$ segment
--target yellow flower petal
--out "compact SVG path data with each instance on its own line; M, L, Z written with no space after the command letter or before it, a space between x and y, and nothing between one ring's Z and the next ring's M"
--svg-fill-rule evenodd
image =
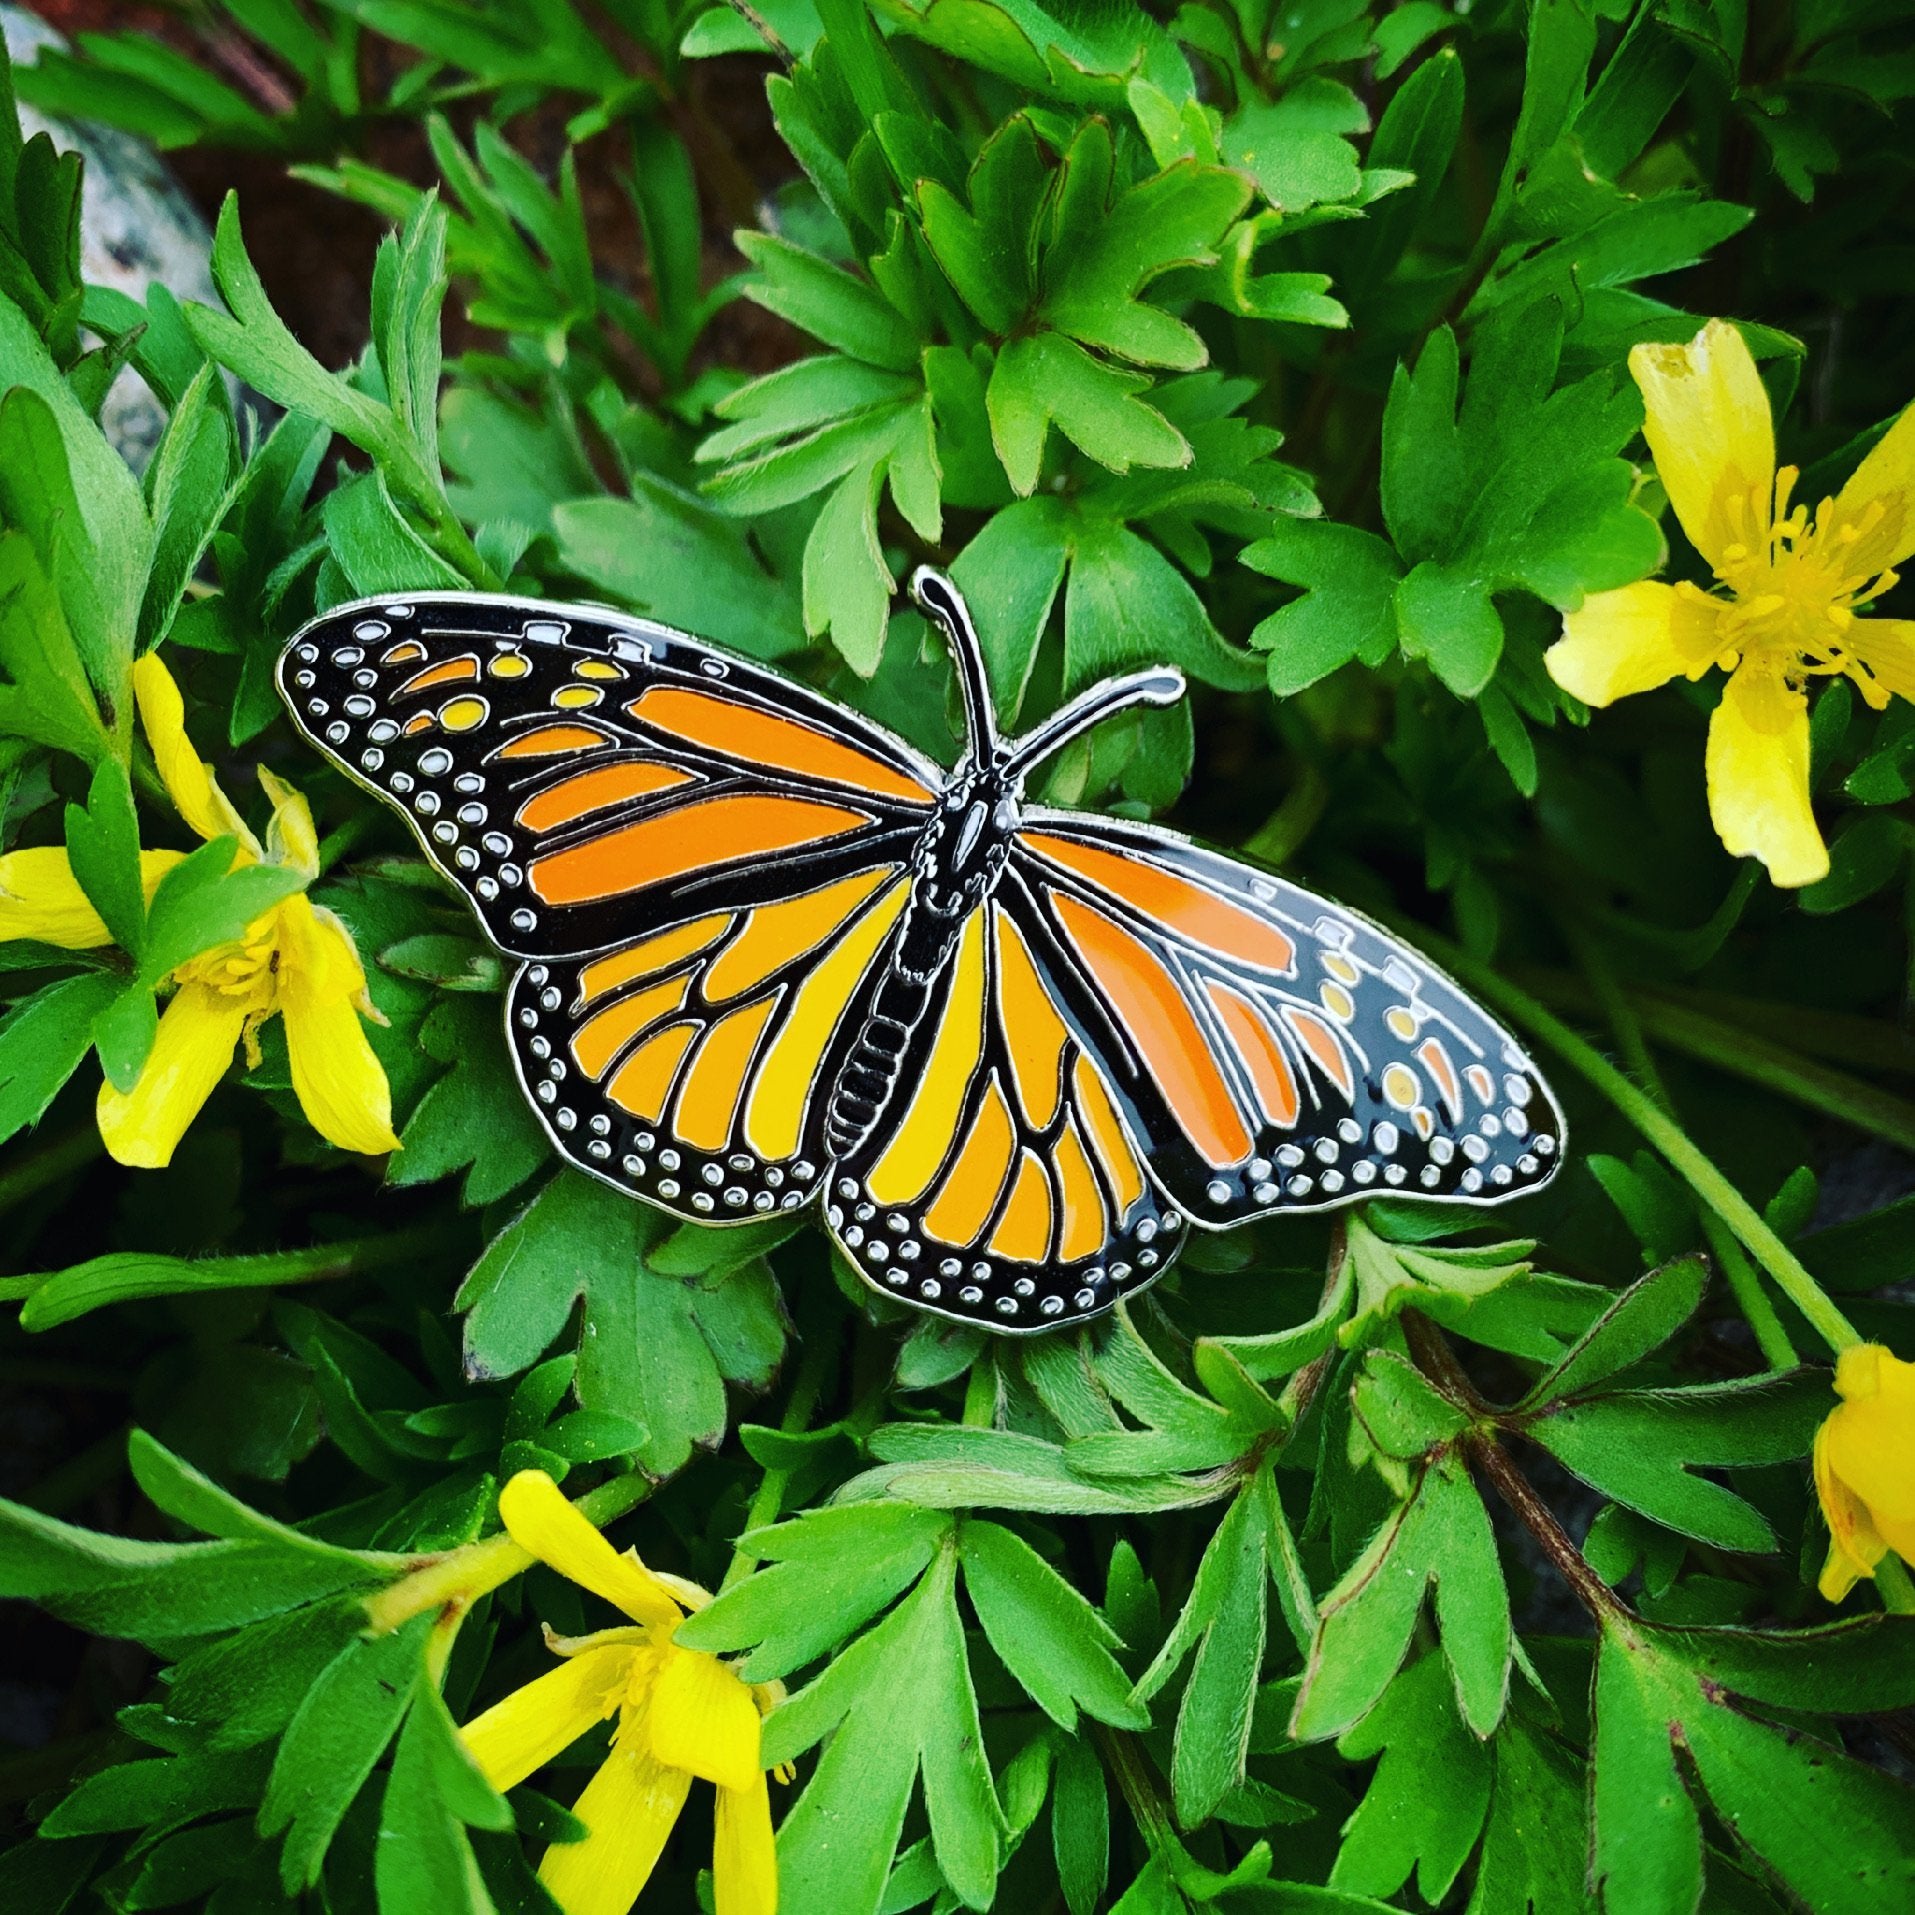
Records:
M1825 1453L1829 1469L1868 1509L1872 1523L1884 1534L1889 1526L1915 1523L1915 1364L1901 1362L1882 1346L1862 1343L1840 1353L1835 1384L1844 1401L1828 1418L1818 1435L1818 1456Z
M1733 672L1709 728L1706 763L1710 810L1717 833L1732 856L1756 856L1767 866L1772 882L1781 887L1805 886L1827 875L1830 860L1814 819L1809 796L1809 729L1806 698L1785 683L1779 665L1769 658L1751 658Z
M177 1144L229 1067L247 1015L245 1002L196 981L181 985L161 1016L155 1043L140 1077L131 1092L122 1093L109 1082L101 1084L96 1118L106 1150L121 1164L143 1167L164 1167Z
M163 783L182 818L201 838L209 840L231 833L238 837L243 851L256 861L261 855L260 845L193 749L185 731L182 698L170 673L157 654L149 653L133 662L132 683L140 719Z
M1868 702L1877 710L1885 708L1890 694L1915 702L1915 621L1859 618L1850 623L1842 643L1865 670L1862 674L1851 672Z
M716 1915L775 1915L778 1901L777 1862L766 1781L761 1773L749 1788L718 1788L713 1857L713 1880Z
M1563 636L1545 653L1545 665L1558 685L1590 706L1604 706L1619 698L1656 688L1679 674L1695 679L1708 669L1720 652L1718 604L1697 592L1647 580L1619 589L1590 595L1579 610L1563 615Z
M500 1493L500 1516L516 1542L569 1579L597 1593L637 1621L675 1626L683 1616L676 1602L630 1551L621 1555L563 1496L551 1478L538 1470L524 1470L513 1477Z
M1848 555L1854 571L1871 576L1896 565L1915 552L1915 405L1905 410L1864 460L1836 498L1831 522L1838 528L1853 529L1854 539Z
M1670 502L1691 542L1719 571L1728 548L1766 536L1775 470L1775 449L1769 401L1740 331L1719 320L1711 320L1688 345L1640 344L1631 350L1629 364L1645 403L1645 435Z
M461 1738L492 1786L503 1791L523 1781L618 1707L630 1684L635 1659L647 1652L628 1645L610 1645L581 1652L503 1699L461 1729Z
M760 1776L760 1715L748 1685L731 1669L710 1654L670 1648L651 1691L649 1719L652 1751L658 1760L730 1789L743 1790Z
M1813 1473L1819 1501L1831 1535L1830 1551L1818 1581L1818 1592L1831 1603L1843 1600L1858 1579L1870 1578L1887 1549L1870 1520L1866 1506L1837 1477L1831 1465L1827 1445L1828 1425L1826 1421L1817 1434L1813 1451Z
M657 1763L641 1735L624 1734L572 1808L588 1828L586 1840L549 1847L539 1869L540 1879L568 1915L627 1915L647 1882L689 1792L692 1777L684 1771Z
M319 852L318 839L309 804L302 794L263 766L257 768L259 781L274 809L268 828L267 855L275 863L289 864L305 873L309 882L319 874Z
M69 949L89 949L111 942L110 935L73 875L66 851L59 846L22 849L0 857L0 940L31 939ZM142 888L149 901L161 878L185 855L174 851L158 850L140 852Z
M279 905L276 932L279 961L276 977L279 1007L284 1016L292 1083L305 1114L316 1130L341 1148L375 1155L400 1148L391 1128L391 1100L389 1083L364 1033L359 1008L366 980L349 932L333 914L315 909L302 893Z

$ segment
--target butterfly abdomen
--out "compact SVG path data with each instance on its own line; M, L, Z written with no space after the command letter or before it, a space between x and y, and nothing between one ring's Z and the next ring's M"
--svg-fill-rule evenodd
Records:
M918 890L904 916L890 960L853 1047L835 1079L825 1118L825 1142L834 1158L843 1159L869 1137L896 1091L900 1064L911 1035L926 1016L935 980L944 972L964 918L938 909L938 893L920 877Z

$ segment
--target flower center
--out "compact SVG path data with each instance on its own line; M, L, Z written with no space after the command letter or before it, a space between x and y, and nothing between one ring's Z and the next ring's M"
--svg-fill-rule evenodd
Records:
M1721 604L1719 629L1726 652L1740 657L1759 652L1781 654L1785 674L1798 688L1806 677L1865 671L1848 642L1855 606L1878 597L1897 581L1893 571L1874 572L1859 554L1884 513L1882 502L1873 500L1858 516L1843 518L1830 498L1814 514L1790 498L1800 470L1789 465L1776 472L1772 502L1755 489L1725 501L1731 536L1716 567L1717 576L1731 597Z
M177 968L173 975L177 984L200 983L227 997L247 1001L250 1007L265 1008L274 998L278 961L277 912L270 912L250 925L241 939L206 950Z

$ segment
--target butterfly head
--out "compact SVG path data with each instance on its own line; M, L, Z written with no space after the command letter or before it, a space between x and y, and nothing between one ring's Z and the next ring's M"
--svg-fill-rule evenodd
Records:
M1153 667L1100 682L1084 690L1023 738L1005 741L998 736L983 649L964 598L949 577L921 566L911 578L912 597L943 631L951 648L964 703L968 738L966 763L953 787L994 774L1014 804L1030 771L1068 742L1120 710L1139 704L1169 706L1184 696L1185 680L1175 667Z

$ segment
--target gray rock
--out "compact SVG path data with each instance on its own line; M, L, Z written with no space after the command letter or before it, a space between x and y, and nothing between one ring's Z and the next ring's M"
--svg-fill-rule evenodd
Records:
M85 162L81 240L83 274L88 282L115 288L144 304L149 285L158 280L181 299L218 304L209 271L211 234L200 213L161 158L146 143L111 128L51 122L23 104L20 117L27 136L48 130L63 149L80 152ZM111 442L136 469L144 468L164 428L167 415L139 377L128 368L116 381L102 406L101 423ZM63 36L24 8L0 3L0 25L15 66L30 64L40 46L64 46Z

